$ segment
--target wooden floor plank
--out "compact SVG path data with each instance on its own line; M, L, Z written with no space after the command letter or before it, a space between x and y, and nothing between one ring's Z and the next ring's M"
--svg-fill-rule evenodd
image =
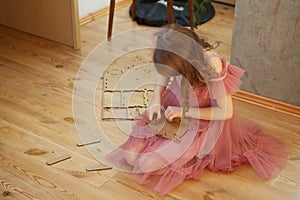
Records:
M100 193L98 188L110 178L115 172L111 170L94 173L85 172L85 167L89 165L94 165L98 163L95 160L82 155L71 150L63 146L37 136L21 128L17 128L9 123L5 123L1 128L2 137L1 142L1 150L0 154L1 160L1 168L3 168L16 176L26 180L38 188L43 189L64 199L78 199L83 198L92 199L98 197L109 198L106 193ZM61 162L51 166L46 165L46 161L58 156L66 154L70 155L71 159Z
M6 171L1 168L0 169L0 187L1 187L0 191L3 196L4 199L12 199L16 200L17 199L21 200L28 199L43 199L44 197L48 197L48 199L61 199L61 198L52 194L36 188L35 185L33 185L15 176L11 173Z

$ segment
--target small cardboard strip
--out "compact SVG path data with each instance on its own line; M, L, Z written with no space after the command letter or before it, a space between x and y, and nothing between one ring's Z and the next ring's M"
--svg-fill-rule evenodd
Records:
M92 166L86 167L86 171L96 171L103 170L112 169L112 166L110 165L95 165L97 166Z
M62 155L64 156L59 156L50 160L49 160L45 163L48 165L53 165L54 164L68 159L72 157L69 155Z
M93 138L88 140L77 142L77 144L75 145L79 146L83 146L87 145L101 142L101 140L97 138Z

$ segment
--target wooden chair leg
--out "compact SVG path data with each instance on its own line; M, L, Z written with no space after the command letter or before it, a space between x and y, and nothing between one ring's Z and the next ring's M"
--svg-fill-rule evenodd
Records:
M168 21L169 24L174 23L174 17L173 4L173 0L167 0L167 7Z
M190 22L191 31L192 30L194 30L193 22L194 20L194 9L193 0L188 0L189 8Z
M132 3L132 20L136 20L136 1L138 0L133 0Z
M110 0L109 18L108 27L108 31L107 38L109 41L112 35L113 22L115 6L115 0ZM167 0L167 6L168 22L169 24L174 23L174 15L173 4L173 0ZM190 17L190 26L192 30L194 30L193 23L193 8L194 10L193 0L188 0ZM136 0L133 0L132 7L132 19L135 20L136 18Z
M110 40L112 35L113 22L114 14L115 4L115 0L110 0L110 4L109 15L108 30L107 39Z

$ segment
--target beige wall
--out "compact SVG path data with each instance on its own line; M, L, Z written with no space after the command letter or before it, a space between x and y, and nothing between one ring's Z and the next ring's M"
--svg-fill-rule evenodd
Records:
M242 89L249 92L295 105L300 106L300 58L299 54L300 50L300 25L299 21L300 5L300 0L237 0L235 10L235 18L232 42L231 63L243 67L246 71L243 81Z

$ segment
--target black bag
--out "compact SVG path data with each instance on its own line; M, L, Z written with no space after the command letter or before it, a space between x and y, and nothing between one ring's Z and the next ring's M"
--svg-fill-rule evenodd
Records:
M137 0L136 5L136 19L138 24L141 24L153 26L162 26L168 24L167 5L167 0ZM181 25L186 26L190 26L189 17L189 6L187 0L174 0L173 2L174 18L174 22ZM211 19L215 15L215 11L213 7L209 2L209 4L205 3L204 5L206 9L205 13L200 12L194 13L199 16L200 20L200 24L204 23ZM130 8L130 16L132 16L132 5ZM199 4L204 0L198 0Z

